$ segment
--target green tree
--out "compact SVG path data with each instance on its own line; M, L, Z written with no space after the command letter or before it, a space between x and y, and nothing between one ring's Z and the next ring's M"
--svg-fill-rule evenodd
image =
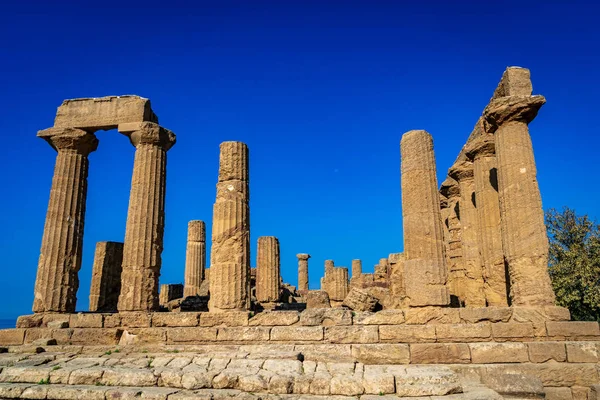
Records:
M561 213L553 208L546 212L546 223L550 246L549 251L549 270L558 304L569 309L574 320L595 320L600 321L600 225L589 219L587 215L579 216L572 209L565 207Z

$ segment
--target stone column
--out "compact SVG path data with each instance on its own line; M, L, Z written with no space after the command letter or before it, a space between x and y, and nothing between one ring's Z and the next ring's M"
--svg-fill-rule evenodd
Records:
M123 242L98 242L96 246L93 268L89 300L89 310L93 312L116 312L121 285L122 260L123 256Z
M453 179L449 177L441 184L440 193L447 198L448 215L447 220L448 237L446 240L446 258L449 272L448 279L448 286L451 297L451 303L455 306L464 306L465 292L466 285L464 282L466 278L466 269L463 260L462 235L460 216L460 201L461 197L459 184Z
M461 197L459 203L459 207L463 256L463 261L466 273L465 278L462 283L463 289L464 302L466 307L486 307L485 296L483 290L483 265L480 254L479 243L479 224L476 200L475 197L475 187L473 163L463 158L455 163L449 170L448 175L459 183Z
M447 277L440 212L440 202L437 183L434 151L432 137L424 130L414 130L404 134L401 141L402 202L403 218L404 244L404 275L406 292L411 306L448 305L450 300L446 283Z
M331 274L331 278L329 282L329 295L331 300L338 301L343 301L348 293L348 287L349 283L348 278L348 268L342 267L335 267Z
M164 284L160 286L159 300L160 306L165 307L163 308L168 308L168 303L173 300L180 299L183 297L184 286L181 284Z
M206 237L204 221L198 220L193 220L188 223L188 230L186 254L185 276L184 297L199 295L201 283L204 279L205 271L206 250L205 237Z
M258 238L257 252L256 277L256 298L258 302L265 303L271 303L279 301L280 295L280 247L278 239L272 236L264 236Z
M87 188L88 164L88 155L97 149L98 141L94 134L74 128L51 128L38 132L38 136L44 139L58 152L56 160L40 253L34 296L33 311L37 313L42 312L60 312L71 313L76 311L76 296L79 284L78 273L81 267Z
M239 142L225 142L220 145L220 161L216 200L213 210L213 223L211 257L210 292L209 311L214 312L233 310L248 310L250 306L250 245L249 194L248 151L246 144Z
M508 306L508 296L502 239L500 219L500 208L498 194L497 169L494 140L493 135L482 135L467 144L467 156L473 161L475 184L475 193L479 226L479 232L478 236L481 259L483 263L484 287L483 287L487 306Z
M301 253L302 254L297 254L298 262L298 291L305 291L309 290L309 283L308 264L308 260L310 257L310 255Z
M324 276L322 280L321 289L326 291L329 293L330 290L329 285L330 281L333 279L333 275L335 266L334 264L334 260L325 260L325 269Z
M170 131L152 122L143 122L135 126L124 128L119 125L119 131L128 136L131 142L136 147L123 252L122 277L122 286L118 304L118 311L140 311L157 310L159 306L158 288L161 264L161 256L163 245L167 152L175 143L175 135Z
M555 298L548 272L548 243L540 194L536 176L536 168L528 125L535 117L545 101L544 96L506 96L492 100L484 112L486 132L495 134L495 141L498 171L498 185L500 205L503 250L510 278L510 295L513 306L533 306L554 305Z
M359 278L362 273L362 261L359 259L353 259L352 262L351 266L352 270L352 278Z

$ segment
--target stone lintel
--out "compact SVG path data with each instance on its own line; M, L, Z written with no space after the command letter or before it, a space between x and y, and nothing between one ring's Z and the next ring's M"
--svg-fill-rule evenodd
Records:
M125 96L109 96L98 98L85 98L65 100L58 108L54 124L55 127L74 127L93 132L99 130L106 130L115 129L120 124L131 122L139 122L146 121L158 123L158 118L151 108L150 101L151 100L133 95L127 95Z

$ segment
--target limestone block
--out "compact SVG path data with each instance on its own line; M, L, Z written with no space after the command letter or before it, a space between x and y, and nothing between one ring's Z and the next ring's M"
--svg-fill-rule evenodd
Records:
M506 398L544 398L544 388L541 381L538 377L521 374L484 374L482 378L482 383L486 386L499 393L506 396Z
M379 326L379 337L380 341L388 341L404 343L425 342L434 342L436 339L435 326L431 325L420 326L414 325L385 325L383 326Z
M542 384L546 387L554 387L589 386L595 384L598 380L598 373L595 366L590 364L552 363L544 363L542 364L518 364L490 365L486 366L486 372L492 374L523 374L536 376L542 380Z
M553 337L584 338L582 337L596 337L600 336L600 331L598 326L598 322L585 322L581 321L563 322L559 322L547 321L546 325L548 336Z
M600 400L600 385L596 384L591 386L591 391L588 397L589 400Z
M307 341L322 341L324 336L323 327L317 326L276 326L271 329L270 340L275 341L288 341L292 342Z
M351 311L342 309L332 309L325 308L321 309L307 309L300 314L300 319L299 324L309 326L321 325L322 326L345 325L352 325L352 316Z
M571 388L565 387L548 387L544 388L545 394L545 400L573 400L572 391L571 393Z
M356 362L351 352L351 346L346 344L304 344L294 346L294 350L301 352L304 357L305 364L307 360L321 362Z
M534 363L542 363L551 360L562 362L566 361L566 357L565 342L531 342L527 343L529 354L530 361Z
M201 342L208 341L217 341L217 328L207 327L179 327L177 328L172 328L168 329L167 334L167 339L169 343Z
M378 300L367 292L361 289L356 288L352 288L344 300L343 306L347 307L352 310L359 311L374 311L378 304Z
M153 327L194 327L199 325L200 313L196 312L191 312L169 313L164 312L162 313L153 313L151 323Z
M25 335L25 329L19 329L4 329L0 330L0 345L4 346L21 345L23 344Z
M458 375L447 368L441 367L412 367L407 369L406 374L395 374L396 384L396 394L399 396L406 396L410 397L421 396L442 396L455 393L462 393L462 387Z
M94 328L77 328L72 330L71 341L73 344L94 345L115 345L118 343L123 331L120 329Z
M589 396L591 391L590 388L586 387L572 387L571 389L573 400L588 400L588 396Z
M363 394L364 388L362 385L362 381L358 381L352 377L348 376L334 376L331 381L330 386L330 390L331 394L334 394L348 396L355 396Z
M107 96L99 98L84 98L65 100L58 108L54 124L55 127L67 127L84 128L91 131L98 130L106 130L115 129L120 124L132 123L146 121L158 123L158 118L154 113L151 108L150 100L137 96Z
M379 370L372 371L366 365L362 383L366 394L372 394L376 395L381 396L386 394L395 393L395 383L394 376L391 374L383 373ZM365 398L363 395L361 398ZM378 397L379 399L382 397Z
M490 306L492 307L470 308L461 308L459 312L461 320L468 323L473 323L485 321L496 322L508 322L512 315L512 309L509 307L498 307Z
M486 341L491 339L492 332L490 323L486 322L481 323L469 324L440 324L435 326L437 340L445 342L463 342Z
M111 312L117 311L118 298L121 287L121 279L123 248L123 243L117 242L98 242L96 246L92 275L92 281L90 291L90 311Z
M568 362L575 363L598 363L598 352L596 343L592 342L567 342L566 344L567 358Z
M200 318L200 326L224 326L228 327L239 326L244 326L248 325L249 317L249 313L245 311L227 311L229 312L217 313L201 313Z
M325 328L325 340L332 343L377 343L379 340L378 326L362 326L358 325L356 326L330 326Z
M299 321L299 313L296 311L267 311L258 313L247 322L251 326L255 326L259 325L266 326L292 325Z
M414 308L405 310L405 324L417 324L419 325L424 324L456 324L460 323L459 309L450 308L428 307L424 307L422 308Z
M493 336L496 341L502 341L508 339L518 340L525 339L529 340L535 336L534 332L533 323L515 323L511 322L509 323L496 323L492 324L492 332Z
M471 357L468 345L463 343L415 343L410 345L410 360L411 364L463 364L471 362Z
M141 327L150 327L152 319L152 314L147 312L120 312L119 314L121 322L121 326L124 327L136 328Z
M491 343L470 343L469 345L471 352L472 363L477 364L512 363L523 363L529 361L528 350L526 345L522 343Z
M163 328L129 328L124 331L119 342L119 345L134 344L163 344L167 342L167 329Z
M354 344L352 347L352 354L358 362L360 362L366 365L391 364L408 364L410 361L410 357L409 346L405 344Z
M268 341L270 336L270 332L271 328L267 327L259 327L255 326L253 327L222 327L218 329L217 340L222 341Z
M17 319L16 324L16 328L31 328L38 327L42 326L43 314L33 314L31 315L27 315L19 316Z
M404 310L398 310L390 309L388 310L382 310L375 313L367 312L358 312L354 314L353 319L353 324L362 325L399 325L405 323Z
M70 315L69 326L73 328L103 328L103 314L89 314L79 313Z

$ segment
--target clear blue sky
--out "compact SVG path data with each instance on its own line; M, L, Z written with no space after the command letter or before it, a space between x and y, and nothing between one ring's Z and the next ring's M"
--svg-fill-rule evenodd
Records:
M310 286L318 287L324 260L332 257L339 266L349 266L352 258L361 258L366 272L382 257L402 250L399 166L399 141L404 131L426 128L434 137L439 179L444 177L493 92L506 66L515 65L531 68L535 93L545 95L548 101L531 127L544 208L570 206L599 220L597 175L600 144L597 123L600 61L599 6L589 2L540 2L264 1L183 2L176 0L160 3L25 1L0 6L0 110L2 191L0 198L0 318L30 313L40 244L56 153L35 132L50 127L62 99L127 94L149 97L162 125L177 133L177 145L169 152L165 242L161 283L182 282L188 220L205 219L210 230L218 166L218 144L227 140L245 141L250 147L252 260L254 266L256 239L264 234L280 237L284 281L297 284L295 253L310 252ZM126 138L115 131L98 132L99 149L91 154L84 253L78 309L86 310L95 242L104 240L123 241L134 151Z

